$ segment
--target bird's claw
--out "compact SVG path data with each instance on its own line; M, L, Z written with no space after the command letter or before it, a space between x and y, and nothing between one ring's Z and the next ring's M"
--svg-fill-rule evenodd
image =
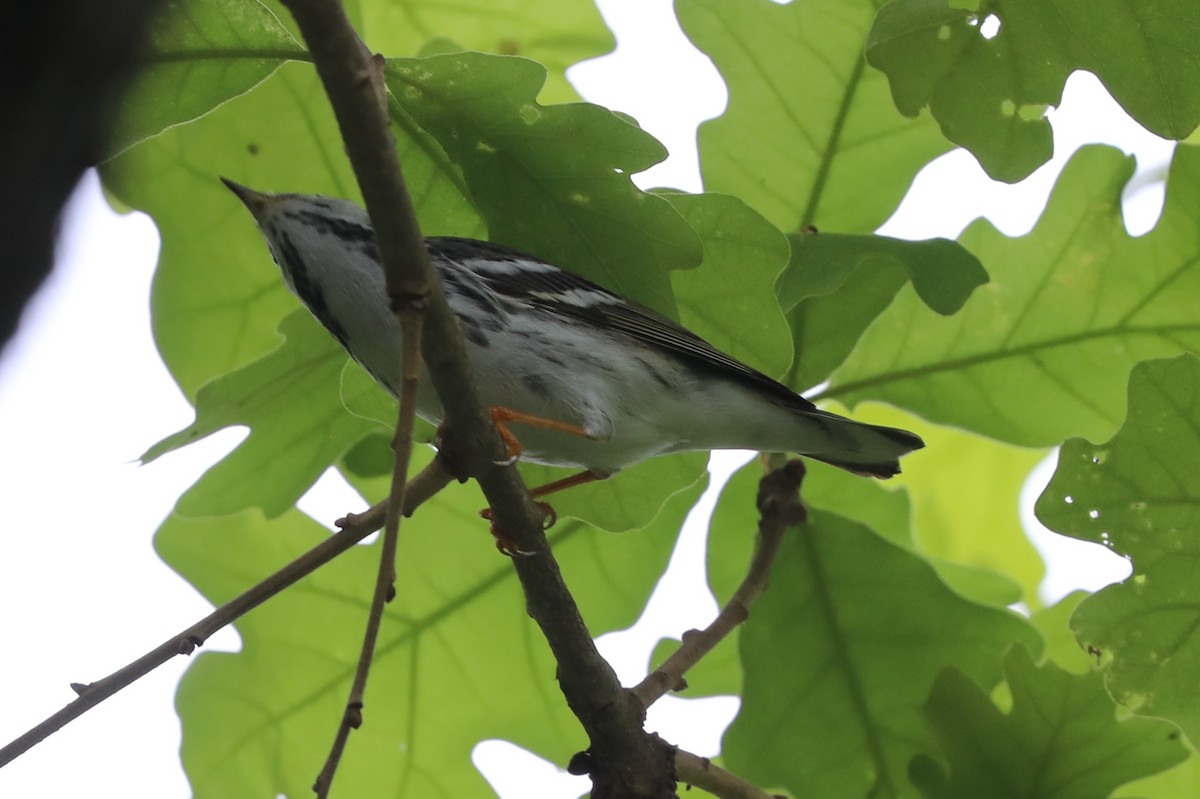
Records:
M521 549L518 544L497 525L492 508L486 508L478 512L480 516L489 521L489 530L495 541L497 549L502 553L510 557L520 556L524 557L533 556L534 552ZM542 525L544 531L549 529L557 522L557 514L551 505L545 502L535 501L534 503L543 515Z

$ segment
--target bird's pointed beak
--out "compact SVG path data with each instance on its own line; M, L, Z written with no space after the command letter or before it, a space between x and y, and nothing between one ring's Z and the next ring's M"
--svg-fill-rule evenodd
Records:
M272 196L258 192L222 176L221 181L237 196L257 220L270 204Z

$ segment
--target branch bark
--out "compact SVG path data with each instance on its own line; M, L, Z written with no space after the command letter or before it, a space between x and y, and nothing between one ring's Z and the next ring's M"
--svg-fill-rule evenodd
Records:
M428 287L423 355L468 472L477 479L491 507L496 523L526 556L513 559L526 596L528 612L542 630L558 663L557 677L568 703L589 736L594 796L656 799L675 795L671 746L642 730L644 711L637 699L623 689L610 665L600 656L551 553L542 528L542 516L515 468L504 465L505 451L472 382L460 331L430 266L404 184L389 127L376 59L372 59L350 24L338 0L285 0L309 47L337 117L347 151L373 221L393 303L421 296L421 288Z
M381 502L362 514L350 515L339 521L340 531L193 625L168 639L136 660L98 681L88 684L71 684L80 697L0 749L0 768L59 729L177 655L190 654L213 634L355 545L382 526L387 502ZM437 458L409 484L403 514L410 515L421 504L446 486L453 478L445 469L441 459Z
M679 750L676 754L676 764L679 781L683 782L690 787L698 787L722 799L785 799L781 796L771 794L714 764L707 758L701 758L689 752Z
M746 577L712 623L702 631L691 630L684 634L681 646L662 664L632 690L633 695L647 708L669 691L685 687L684 674L731 632L749 617L749 608L768 585L770 569L784 535L789 527L805 522L807 513L799 498L799 490L806 470L801 460L793 460L765 475L760 482L756 502L760 515L756 545Z
M407 489L407 476L412 452L418 382L420 375L420 348L422 317L418 309L398 310L404 336L402 369L403 379L395 433L393 440L394 460L391 490L386 503L387 507L376 582L352 687L329 755L314 784L314 790L320 799L327 797L335 774L351 730L361 726L366 686L382 620L384 606L395 594L396 567L395 562L398 545L398 531Z

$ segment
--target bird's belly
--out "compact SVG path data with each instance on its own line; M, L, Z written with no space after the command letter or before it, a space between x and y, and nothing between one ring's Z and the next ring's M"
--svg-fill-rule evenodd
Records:
M529 357L528 351L512 358L513 347L478 347L468 342L469 361L482 404L490 408L505 408L545 420L579 426L587 435L578 435L515 421L506 424L522 447L521 460L552 466L578 468L607 474L658 455L690 448L680 441L680 429L689 409L689 395L696 378L688 371L670 364L655 363L655 369L628 368L619 353L605 352L603 345L586 353L574 352L570 361L560 350L550 358ZM418 398L418 414L436 424L443 418L442 408L429 380L423 377Z

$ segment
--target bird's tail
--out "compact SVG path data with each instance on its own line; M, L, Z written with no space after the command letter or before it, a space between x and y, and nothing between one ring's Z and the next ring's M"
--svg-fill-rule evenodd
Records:
M857 422L838 415L817 409L807 409L798 412L809 421L810 435L806 436L807 446L799 449L801 454L860 475L882 478L889 478L900 472L899 457L925 446L923 440L913 433L900 429Z

